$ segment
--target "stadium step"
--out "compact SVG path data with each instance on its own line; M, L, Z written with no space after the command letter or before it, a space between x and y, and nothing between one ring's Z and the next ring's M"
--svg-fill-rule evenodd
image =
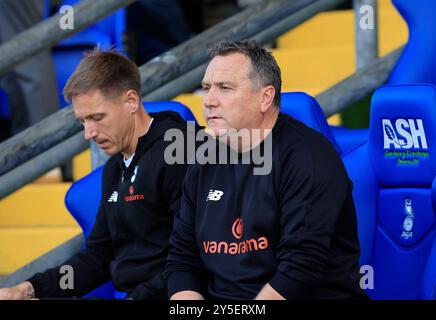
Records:
M10 273L24 265L37 257L69 239L73 236L81 232L81 229L65 208L63 200L66 192L70 185L69 183L32 183L17 191L6 198L0 201L0 275L5 275Z
M286 33L277 39L277 47L292 49L310 48L314 50L322 50L322 48L343 47L355 48L354 12L351 10L340 10L321 13ZM396 9L393 6L390 1L379 1L378 24L379 46L379 54L382 56L399 46L407 41L408 33L407 25Z

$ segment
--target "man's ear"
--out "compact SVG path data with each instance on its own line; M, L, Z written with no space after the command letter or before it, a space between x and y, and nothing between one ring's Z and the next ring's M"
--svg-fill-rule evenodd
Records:
M127 104L128 104L129 113L133 114L137 112L140 105L140 99L138 93L134 90L128 90L125 94Z
M271 85L269 85L262 89L261 106L261 112L264 113L269 110L273 106L275 94L275 88Z

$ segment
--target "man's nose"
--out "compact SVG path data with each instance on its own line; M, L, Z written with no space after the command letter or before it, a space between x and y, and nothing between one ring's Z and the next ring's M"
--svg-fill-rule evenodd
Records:
M204 92L203 100L205 108L210 108L217 107L219 104L219 100L217 96L216 92L217 91L212 88L211 87L208 91Z
M90 140L95 138L97 135L97 131L94 125L86 123L85 122L84 127L85 134L84 136L86 140Z

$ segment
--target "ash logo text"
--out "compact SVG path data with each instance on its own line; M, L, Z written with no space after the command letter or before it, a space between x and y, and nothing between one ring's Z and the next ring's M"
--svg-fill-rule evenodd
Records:
M392 146L395 149L415 149L428 150L427 142L422 119L397 119L394 124L388 119L382 119L382 123L384 135L384 149L392 149Z
M403 166L407 165L416 166L420 164L421 159L428 159L429 157L427 141L423 121L422 119L404 119L400 118L393 121L386 119L382 119L382 125L384 144L385 158L394 158L398 166Z

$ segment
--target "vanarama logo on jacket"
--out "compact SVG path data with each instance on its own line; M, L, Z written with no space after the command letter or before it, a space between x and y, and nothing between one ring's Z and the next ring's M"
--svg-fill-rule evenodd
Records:
M268 247L268 239L264 236L257 238L250 238L245 240L241 240L243 233L243 223L242 218L237 218L233 223L230 230L233 236L238 240L233 242L219 241L203 241L203 249L206 254L228 254L233 255L250 253L254 251L262 250L266 250Z
M135 190L133 184L138 174L139 165L135 166L134 172L130 180L131 181L131 185L129 187L129 195L126 195L124 198L125 202L129 202L133 201L144 200L145 198L143 194L135 194Z

